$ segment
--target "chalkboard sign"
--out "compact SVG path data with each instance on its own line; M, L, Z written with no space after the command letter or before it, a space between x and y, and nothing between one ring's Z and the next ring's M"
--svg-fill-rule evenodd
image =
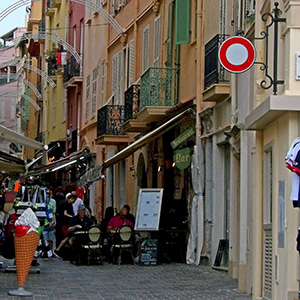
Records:
M163 189L156 189L140 189L139 194L138 205L137 209L136 216L135 230L140 231L158 231L160 217Z
M155 265L157 264L157 246L158 240L156 239L145 239L141 245L140 252L140 265L146 266Z

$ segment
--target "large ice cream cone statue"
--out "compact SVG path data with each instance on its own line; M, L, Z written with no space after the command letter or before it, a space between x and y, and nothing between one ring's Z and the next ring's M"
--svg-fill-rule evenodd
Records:
M19 237L15 235L14 237L15 251L16 264L17 278L19 287L23 287L27 278L34 255L38 245L39 238L40 238L39 234L33 231L23 236Z
M9 295L18 296L32 296L32 293L25 291L23 287L27 278L34 255L37 248L40 237L37 229L40 225L38 220L32 210L28 207L18 219L15 223L16 227L15 228L14 240L15 248L15 255L16 263L17 279L19 288L13 291L9 291Z

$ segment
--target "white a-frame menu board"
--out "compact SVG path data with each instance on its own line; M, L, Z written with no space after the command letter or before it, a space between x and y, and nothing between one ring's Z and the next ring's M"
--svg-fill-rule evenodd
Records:
M138 205L136 215L135 230L140 231L158 231L159 227L159 223L161 210L162 197L163 193L163 189L157 188L146 188L144 189L140 189L139 192Z

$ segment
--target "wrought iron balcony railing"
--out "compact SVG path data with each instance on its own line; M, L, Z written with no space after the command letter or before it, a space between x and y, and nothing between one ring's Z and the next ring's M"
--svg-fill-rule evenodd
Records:
M177 82L179 69L175 68L164 68L152 67L143 73L141 79L140 102L140 108L148 106L171 106L175 105L178 101L177 96Z
M43 19L39 21L39 33L44 33L46 29L46 26L45 19Z
M131 119L135 119L139 111L140 99L140 85L136 84L132 84L125 92L125 111L124 122L125 122Z
M79 63L76 60L72 55L71 58L67 60L67 65L64 66L64 83L69 81L72 78L76 76L81 76L80 67Z
M0 84L5 84L11 82L16 81L16 73L10 73L9 75L7 74L1 74L0 77Z
M217 34L214 38L209 41L205 46L205 72L204 85L204 89L206 89L210 86L216 83L227 82L225 70L219 62L218 57L218 52L221 44L225 41L226 37L226 35L222 34Z
M125 134L123 130L122 131L122 126L124 122L124 105L108 105L104 106L98 110L97 129L97 135L98 137L102 135L123 135Z

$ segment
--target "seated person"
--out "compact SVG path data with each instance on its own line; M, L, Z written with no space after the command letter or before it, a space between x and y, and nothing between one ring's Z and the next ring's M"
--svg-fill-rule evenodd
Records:
M69 243L71 246L72 250L71 263L75 261L75 263L80 264L81 260L81 250L80 252L81 245L85 240L85 234L80 234L76 235L76 232L85 231L87 231L93 224L92 220L86 216L86 209L84 205L79 205L77 215L72 217L69 223L69 225L68 230L70 234L70 238Z
M123 207L118 215L114 217L108 222L107 231L107 232L111 234L111 239L114 239L114 233L116 229L124 225L128 225L129 226L133 229L133 224L130 220L126 219L127 214L128 212L127 208L125 208ZM112 255L114 265L117 262L119 256L119 253L118 249L115 249L114 247Z
M128 209L123 207L118 215L112 218L111 219L108 223L107 230L108 233L114 231L121 226L125 225L129 225L133 230L133 223L129 220L126 217L128 213Z

